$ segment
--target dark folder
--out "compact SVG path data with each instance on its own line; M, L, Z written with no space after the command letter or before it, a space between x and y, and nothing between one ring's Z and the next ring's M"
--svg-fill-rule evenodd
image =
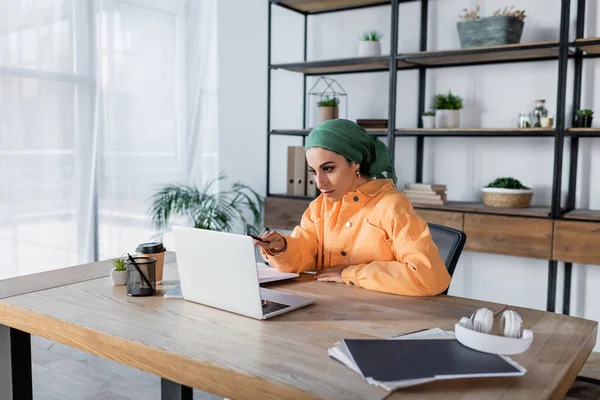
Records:
M522 371L517 368L501 356L477 351L463 345L455 339L430 340L426 339L396 340L362 339L344 339L345 344L355 363L365 378L372 378L381 382L386 382L449 376L456 378L460 377L489 376L504 376L521 375Z

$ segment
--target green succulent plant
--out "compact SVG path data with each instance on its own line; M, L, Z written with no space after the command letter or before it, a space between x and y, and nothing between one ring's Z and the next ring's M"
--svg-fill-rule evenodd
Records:
M530 188L524 185L518 180L511 177L502 177L496 179L487 185L488 188L494 188L517 189L524 189L529 190Z
M453 94L449 91L447 95L441 94L437 94L434 101L435 105L434 108L438 110L458 110L463 108L463 99L460 97Z
M365 41L380 41L383 36L380 32L376 31L366 31L368 32L364 32L361 39Z
M582 117L592 117L594 112L592 110L588 109L582 109L576 111L577 116Z
M334 98L326 97L325 98L319 101L318 103L318 107L337 107L339 101L337 98L333 97Z
M115 271L117 271L121 272L126 270L125 261L125 259L121 257L116 257L111 259L111 263L114 268Z

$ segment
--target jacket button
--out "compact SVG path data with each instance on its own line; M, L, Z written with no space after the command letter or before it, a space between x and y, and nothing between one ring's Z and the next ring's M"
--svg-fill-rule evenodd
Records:
M358 196L354 196L353 199L355 202L359 201L359 197Z
M346 227L350 228L352 225L353 224L349 221L347 222L346 223Z
M342 251L341 254L342 256L346 256L346 252L344 251Z

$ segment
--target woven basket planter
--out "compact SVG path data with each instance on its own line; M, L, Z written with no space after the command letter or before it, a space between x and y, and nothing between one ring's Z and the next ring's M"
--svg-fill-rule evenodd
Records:
M529 208L533 194L533 190L519 189L485 188L482 189L483 204L490 207L509 208Z
M472 21L461 21L457 22L457 28L461 44L461 48L484 47L520 43L521 36L523 31L524 22L518 18L509 16L494 16Z

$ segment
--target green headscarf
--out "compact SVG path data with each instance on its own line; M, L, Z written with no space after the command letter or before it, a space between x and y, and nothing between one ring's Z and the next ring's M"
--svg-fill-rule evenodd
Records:
M391 153L387 146L376 137L368 134L366 130L350 120L342 119L331 119L323 122L314 128L309 134L306 140L305 150L311 147L320 147L337 153L361 165L367 165L369 177L377 179L384 178L392 178L395 184L397 180L393 163ZM386 177L382 174L387 171L391 176Z

